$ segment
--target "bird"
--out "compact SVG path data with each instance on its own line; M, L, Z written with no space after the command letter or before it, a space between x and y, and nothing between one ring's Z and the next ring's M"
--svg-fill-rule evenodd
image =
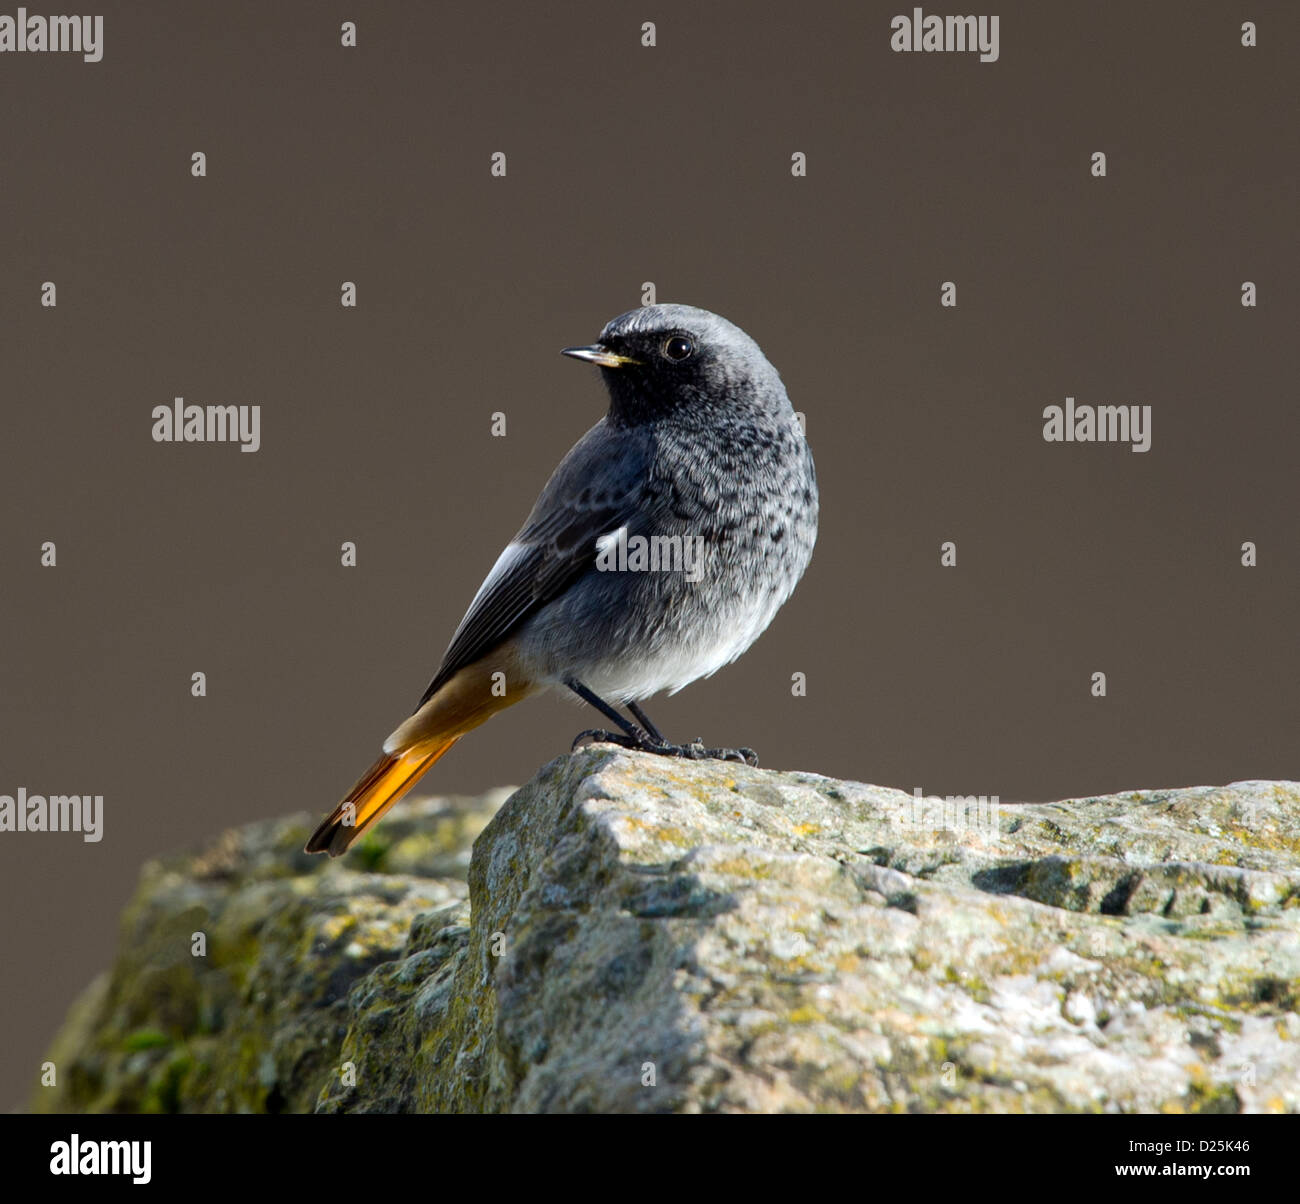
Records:
M385 740L380 757L314 831L305 851L341 855L464 736L501 710L545 690L567 691L592 706L619 730L588 729L572 745L602 740L659 755L758 762L753 750L670 743L637 704L660 691L672 693L736 660L762 634L805 573L816 541L819 499L813 455L780 376L751 337L730 321L703 308L667 303L642 306L608 321L594 344L562 348L562 355L597 366L609 395L608 411L570 450L553 472L520 530L506 546L476 592L417 708Z

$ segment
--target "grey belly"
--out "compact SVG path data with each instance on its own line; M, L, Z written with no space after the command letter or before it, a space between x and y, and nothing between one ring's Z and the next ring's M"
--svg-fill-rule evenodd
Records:
M519 650L540 683L559 686L572 675L609 701L639 700L663 690L674 691L732 661L752 645L793 590L809 561L815 532L815 511L810 521L791 522L788 513L767 515L726 539L707 545L698 581L683 570L590 571L525 624L520 633ZM783 534L777 543L770 536L779 522Z

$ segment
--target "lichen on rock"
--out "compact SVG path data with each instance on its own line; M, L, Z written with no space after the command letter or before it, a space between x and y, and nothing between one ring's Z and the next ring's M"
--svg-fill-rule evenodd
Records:
M125 915L118 964L76 1004L54 1048L60 1086L37 1091L38 1110L285 1111L1300 1111L1300 785L1280 781L1155 791L975 811L963 805L930 811L898 790L728 763L671 761L598 744L552 762L517 793L404 805L341 863L300 855L309 816L237 829L197 856L150 864ZM207 957L191 956L192 932L207 933Z

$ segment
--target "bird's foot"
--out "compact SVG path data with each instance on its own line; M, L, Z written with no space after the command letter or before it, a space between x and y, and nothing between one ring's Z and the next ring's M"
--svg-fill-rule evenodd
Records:
M610 743L633 750L639 750L645 747L642 742L626 734L613 732L601 729L590 729L579 733L574 739L571 745L571 752L594 743Z
M621 747L663 756L697 760L717 760L741 762L756 768L758 764L757 754L751 748L707 748L699 738L691 744L679 745L656 741L647 733L640 729L633 735L594 729L581 732L572 743L571 751L576 751L579 747L598 742L612 743Z
M733 748L706 748L700 738L691 744L683 746L664 746L672 751L665 754L702 760L706 759L741 762L753 767L758 767L758 757L755 751L749 747Z

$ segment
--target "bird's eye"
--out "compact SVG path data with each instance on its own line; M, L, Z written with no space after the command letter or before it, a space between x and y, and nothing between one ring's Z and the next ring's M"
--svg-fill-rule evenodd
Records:
M680 362L688 358L695 349L694 342L688 337L681 335L672 335L665 340L662 350L665 357L671 361Z

